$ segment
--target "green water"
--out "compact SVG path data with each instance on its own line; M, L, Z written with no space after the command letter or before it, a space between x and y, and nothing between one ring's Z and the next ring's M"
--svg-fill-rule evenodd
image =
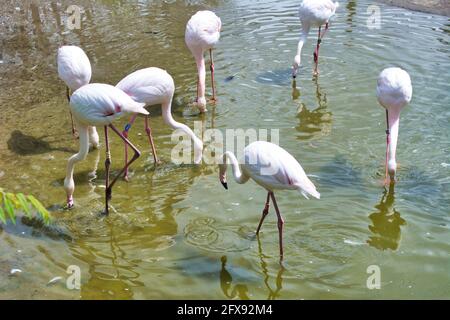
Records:
M38 1L25 8L19 3L1 4L0 123L0 186L10 191L32 193L51 209L54 224L44 228L39 222L20 219L17 225L0 226L0 298L130 299L177 298L219 299L408 298L450 298L450 221L449 217L450 195L450 110L450 22L444 17L381 5L381 29L367 28L369 1L343 1L321 46L319 80L312 80L312 56L315 35L312 31L305 46L295 91L289 74L300 30L297 14L298 1L206 1L202 2L122 1L76 1L84 11L81 30L69 31L64 26L64 10L74 1L61 1L61 5ZM164 67L174 78L177 89L173 108L174 118L192 127L199 120L205 129L280 129L280 144L300 161L322 195L320 200L305 200L295 192L278 192L278 203L285 218L285 259L280 266L276 220L273 210L265 222L259 241L252 236L264 205L265 191L253 182L241 186L230 180L228 192L220 186L217 166L178 166L169 162L172 148L171 129L164 124L158 106L151 110L151 124L162 165L154 166L143 129L143 121L138 119L129 137L144 153L132 168L131 182L119 181L114 189L110 217L99 217L104 201L104 147L90 153L86 161L76 166L75 210L61 211L65 198L63 183L67 159L79 146L71 136L64 84L56 77L56 49L63 43L79 44L86 51L93 66L93 82L114 83L136 69L152 66ZM218 103L203 116L193 114L187 105L195 96L196 65L184 42L184 27L190 16L199 9L213 9L222 19L223 27L215 58ZM382 185L385 138L384 113L375 98L376 76L384 67L399 65L410 73L414 87L413 100L401 115L398 151L399 173L395 190L386 191ZM57 275L67 279L66 269L70 264L81 267L81 290L68 290L63 279L51 286L46 283ZM366 285L368 266L377 264L381 271L381 290L369 290ZM123 147L117 137L112 142L114 171L122 165ZM11 268L20 268L23 273L9 276ZM121 128L127 119L117 122Z

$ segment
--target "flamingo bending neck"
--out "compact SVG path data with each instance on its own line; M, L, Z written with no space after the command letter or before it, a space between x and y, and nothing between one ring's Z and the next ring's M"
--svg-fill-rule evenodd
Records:
M172 98L162 104L162 114L164 122L176 130L179 129L186 133L192 140L194 144L194 160L195 164L199 164L201 162L202 158L203 147L203 143L194 133L189 127L184 124L177 122L173 117L171 112Z

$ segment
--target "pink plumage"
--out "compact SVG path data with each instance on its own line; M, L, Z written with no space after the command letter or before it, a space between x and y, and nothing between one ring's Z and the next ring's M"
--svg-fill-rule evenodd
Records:
M263 187L268 191L267 198L264 210L256 232L258 234L262 224L269 210L270 199L272 199L277 215L278 219L280 255L283 256L282 232L284 221L278 208L274 193L275 190L296 190L306 197L310 195L320 200L320 194L314 185L308 177L298 161L284 149L272 143L261 141L257 141L248 145L243 151L243 157L241 164L232 152L226 152L223 156L223 163L219 165L219 178L223 186L228 190L228 185L226 181L227 161L230 161L233 175L235 181L240 184L246 183L249 179L253 179L256 183Z
M201 112L206 112L205 81L206 76L204 54L206 50L210 50L211 64L210 68L212 76L212 80L213 100L215 100L214 69L212 50L219 40L222 25L221 20L216 14L210 11L199 11L191 17L186 26L185 37L185 41L187 46L190 50L194 57L197 65L198 76L197 89L197 97L196 101L198 107Z
M76 46L63 46L58 49L57 59L58 73L59 76L66 84L72 91L74 91L83 86L89 83L91 78L92 72L90 61L84 51L80 48Z

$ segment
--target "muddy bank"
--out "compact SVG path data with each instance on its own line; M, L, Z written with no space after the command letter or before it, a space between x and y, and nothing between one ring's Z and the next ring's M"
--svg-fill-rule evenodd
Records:
M379 2L385 3L394 6L396 6L408 9L413 10L448 16L450 16L450 0L379 0Z

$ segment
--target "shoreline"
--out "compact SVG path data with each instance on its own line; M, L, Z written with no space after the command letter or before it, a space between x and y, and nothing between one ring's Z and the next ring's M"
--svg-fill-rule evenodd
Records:
M379 2L387 4L393 6L395 6L415 11L417 11L440 15L450 17L450 0L376 0Z

